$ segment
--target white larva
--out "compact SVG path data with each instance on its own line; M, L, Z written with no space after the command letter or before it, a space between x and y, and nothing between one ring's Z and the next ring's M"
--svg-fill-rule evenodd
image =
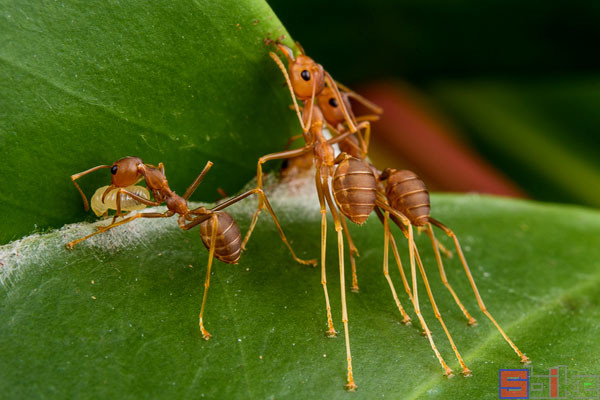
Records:
M104 192L109 186L104 186L97 189L91 199L91 207L94 213L99 217L105 214L109 210L116 210L116 200L118 189L111 190L106 196L103 203L102 200L102 196ZM121 195L121 211L135 211L144 209L147 206L138 202L129 196L127 195ZM149 191L145 187L132 185L125 188L124 189L146 199L150 199Z

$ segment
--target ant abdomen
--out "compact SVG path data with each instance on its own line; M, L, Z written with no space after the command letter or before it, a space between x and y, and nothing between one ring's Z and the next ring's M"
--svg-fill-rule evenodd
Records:
M423 226L429 221L430 213L430 201L428 191L424 183L414 172L407 170L394 171L389 177L386 187L386 195L391 206L400 211L408 217L413 225L419 226Z
M371 169L363 160L353 157L349 157L338 164L332 182L333 194L341 212L353 222L359 224L364 223L375 207L376 195L376 180Z
M116 199L118 194L119 188L115 188L108 193L104 199L104 203L102 200L103 195L108 186L104 186L97 189L91 199L91 207L94 213L99 217L105 214L109 210L117 210ZM121 211L136 211L144 209L147 205L142 204L125 194L121 194ZM141 197L149 200L150 196L149 192L145 187L132 185L123 189Z
M222 262L230 264L236 264L239 260L241 253L241 235L239 227L231 215L222 211L214 214L217 218L218 225L216 235L215 252L214 256ZM214 222L213 218L208 218L200 224L200 231L202 240L207 249L210 249L211 237L213 232Z

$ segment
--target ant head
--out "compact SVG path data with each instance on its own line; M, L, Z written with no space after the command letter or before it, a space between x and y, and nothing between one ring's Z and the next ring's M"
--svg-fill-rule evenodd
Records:
M325 73L323 67L306 55L299 55L294 61L289 64L289 73L291 82L295 93L300 99L305 100L311 98L313 91L313 86L315 95L319 94L324 89Z
M110 168L111 174L111 184L115 187L125 187L132 185L140 179L142 175L138 167L139 165L143 163L141 159L136 157L126 157L116 161Z
M332 88L326 86L317 97L317 102L323 113L324 117L329 124L336 127L345 120L344 114L336 97ZM341 98L347 110L350 111L351 107L348 97L346 93L340 92Z
M385 168L379 175L378 181L382 182L383 181L387 180L389 178L394 174L398 171L397 170L392 168Z

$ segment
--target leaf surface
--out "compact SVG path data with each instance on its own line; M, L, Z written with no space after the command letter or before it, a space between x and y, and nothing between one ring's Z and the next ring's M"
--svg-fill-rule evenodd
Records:
M238 266L215 263L207 304L206 325L214 338L202 341L197 318L201 302L207 255L197 231L182 232L173 220L137 221L91 240L68 252L63 243L95 228L84 223L1 247L3 283L0 309L0 391L10 398L261 398L384 398L497 399L499 368L521 368L515 355L478 308L456 257L445 261L449 281L480 324L470 328L440 281L432 252L424 235L417 239L440 310L474 376L446 379L418 325L403 326L381 270L383 240L381 223L371 217L364 226L351 229L362 256L358 260L360 294L348 293L351 344L358 391L352 395L344 391L345 359L343 335L333 339L325 337L326 322L319 270L295 264L265 214ZM456 231L487 306L514 341L532 358L534 373L544 373L550 366L567 365L570 373L597 374L600 370L598 359L600 256L600 213L586 209L478 196L434 195L432 214ZM274 206L291 241L301 257L319 257L319 214L315 197L281 195L273 194ZM328 246L328 283L336 329L342 330L335 233L330 223ZM423 286L419 289L423 313L445 360L458 372L458 365L426 298ZM255 201L237 205L232 212L245 233ZM403 305L411 309L392 260L391 273ZM407 264L407 246L396 231L403 260ZM452 242L437 234L447 247Z

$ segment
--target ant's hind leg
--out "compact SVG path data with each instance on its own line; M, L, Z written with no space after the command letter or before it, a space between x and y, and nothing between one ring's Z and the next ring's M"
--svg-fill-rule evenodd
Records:
M426 233L430 239L434 252L438 266L439 272L443 283L453 297L456 303L459 307L467 319L470 326L474 325L478 322L470 314L460 300L448 281L445 271L440 253L438 249L437 243L437 239L436 239L430 223L426 224Z
M216 239L218 228L218 217L216 213L211 216L212 222L212 228L207 269L204 287L205 287L203 297L201 308L199 316L199 324L203 339L207 340L211 338L211 334L204 328L203 319L208 290L210 285L211 270L216 246Z
M260 158L257 164L257 189L262 190L262 165L268 161L296 157L308 153L311 149L310 147L306 146L303 148L268 154ZM241 249L245 250L248 242L252 234L264 205L263 197L259 197L258 205L253 215L250 226L242 242Z
M384 242L383 265L383 272L386 279L389 285L395 302L403 318L402 323L407 325L411 323L411 319L406 312L402 306L397 294L389 273L389 245L391 234L389 227L389 214L387 211L384 216Z
M481 297L464 255L458 239L453 231L440 222L430 217L430 222L444 231L447 235L453 239L457 252L474 293L481 311L487 316L507 342L517 354L521 358L521 362L526 364L530 362L530 359L523 353L519 349L503 330L487 309Z
M330 209L337 233L338 253L339 266L340 286L342 313L342 320L344 327L347 362L347 382L345 386L347 390L352 391L356 390L357 387L353 377L352 361L349 332L349 321L346 301L344 257L344 240L342 231L343 229L340 219L343 218L337 210L334 202L331 196L331 193L327 178L326 176L322 181L322 187L321 192L324 196Z
M356 265L355 256L360 257L358 250L355 245L352 239L346 223L346 218L342 216L341 221L349 247L350 259L351 263L352 275L352 285L351 290L358 294L359 290L357 279L357 272Z
M327 228L327 210L322 187L320 169L318 166L316 169L316 180L317 192L321 210L321 282L324 292L327 313L328 327L327 335L330 337L336 336L336 332L333 325L331 310L327 286L326 271L326 250Z
M471 376L471 371L466 365L456 346L452 337L444 322L440 312L434 299L432 291L429 284L427 276L418 252L415 247L415 254L417 263L425 286L436 318L439 322L443 329L456 356L461 366L462 370L462 374L465 376Z

